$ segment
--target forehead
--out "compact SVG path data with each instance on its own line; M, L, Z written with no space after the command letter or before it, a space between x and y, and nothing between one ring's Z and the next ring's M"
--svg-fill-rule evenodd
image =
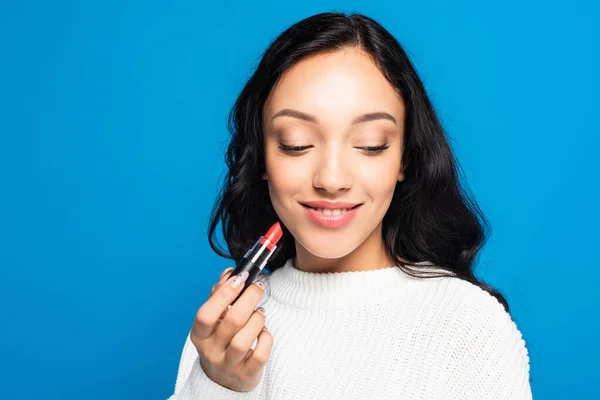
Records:
M316 115L321 119L331 122L339 121L347 122L351 116L372 111L388 111L401 120L404 114L404 106L401 98L395 87L388 81L368 55L356 49L344 49L336 52L311 56L299 62L287 70L272 91L264 107L263 116L266 120L280 109L292 108Z

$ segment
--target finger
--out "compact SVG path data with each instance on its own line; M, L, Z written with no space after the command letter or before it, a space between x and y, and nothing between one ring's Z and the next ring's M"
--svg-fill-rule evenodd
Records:
M200 308L196 314L195 320L192 329L192 333L199 339L204 339L210 336L213 332L218 319L227 309L239 294L244 286L243 282L236 286L234 286L237 276L230 276Z
M235 268L231 267L230 267L225 270L222 273L219 280L211 289L209 297L213 295L218 289L229 277Z
M248 322L255 309L263 296L264 291L261 285L263 281L257 281L249 286L235 303L230 308L216 327L215 332L215 344L222 348L227 348L233 338Z
M227 267L220 275L219 283L220 282L225 281L223 280L227 278L226 277L230 275L230 274L234 269L234 267Z
M258 336L257 340L257 344L254 350L250 350L247 357L241 367L242 373L245 375L251 375L256 373L262 369L268 361L271 355L273 344L273 337L271 333L265 329L263 329Z
M237 332L231 340L226 350L225 359L226 364L232 366L236 366L246 358L250 350L252 345L263 328L265 324L266 318L262 307L255 311L254 311L246 324L242 329Z

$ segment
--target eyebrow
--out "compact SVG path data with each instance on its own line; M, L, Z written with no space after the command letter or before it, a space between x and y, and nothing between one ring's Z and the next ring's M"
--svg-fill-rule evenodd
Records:
M271 119L271 121L278 117L285 116L291 117L317 124L320 122L317 117L297 110L291 109L283 109L275 114ZM351 124L357 124L377 120L384 119L392 121L393 123L397 125L396 119L390 114L386 112L374 112L370 113L367 113L354 119Z

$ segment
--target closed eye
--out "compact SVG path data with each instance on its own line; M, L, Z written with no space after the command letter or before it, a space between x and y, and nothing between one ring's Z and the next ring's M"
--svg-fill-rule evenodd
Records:
M389 148L389 144L383 144L385 145L377 146L372 146L360 147L358 148L366 151L371 154L376 154L380 153L386 149Z
M305 146L287 146L283 144L279 144L279 149L284 152L293 153L298 153L308 149L314 146L309 145Z

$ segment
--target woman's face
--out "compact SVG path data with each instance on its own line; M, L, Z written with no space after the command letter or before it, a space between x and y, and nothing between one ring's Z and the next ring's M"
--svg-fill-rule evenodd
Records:
M296 243L314 256L330 259L344 257L352 252L368 239L381 242L381 222L390 204L397 181L404 179L401 165L404 125L404 105L397 92L367 56L355 49L348 49L329 54L313 56L298 63L288 70L271 93L263 110L263 118L266 174L271 201L278 216L294 236ZM333 204L341 201L349 204ZM329 206L334 210L323 210Z

